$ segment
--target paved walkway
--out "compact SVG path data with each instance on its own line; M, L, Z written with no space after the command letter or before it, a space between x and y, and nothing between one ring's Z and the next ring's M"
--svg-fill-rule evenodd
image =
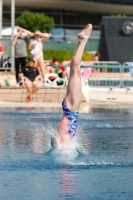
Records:
M133 89L127 90L129 89L117 89L117 88L112 90L108 89L90 89L90 95L89 93L90 99L90 105L98 105L96 104L103 105L109 105L113 106L111 105L122 106L133 106Z

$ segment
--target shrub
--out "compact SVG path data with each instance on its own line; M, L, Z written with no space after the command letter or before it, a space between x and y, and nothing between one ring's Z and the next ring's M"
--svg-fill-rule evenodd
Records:
M44 56L45 60L50 60L54 57L55 57L60 61L58 62L62 62L64 60L71 60L72 57L74 52L72 51L58 50L44 50ZM92 60L92 54L91 56L88 52L84 52L83 55L82 60L87 61Z

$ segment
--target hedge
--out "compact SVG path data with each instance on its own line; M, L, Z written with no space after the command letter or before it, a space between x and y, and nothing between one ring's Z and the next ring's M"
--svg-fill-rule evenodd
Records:
M50 60L54 57L58 59L60 63L61 62L65 60L71 60L71 59L73 55L74 51L58 50L44 50L43 53L44 51L44 56L45 60ZM92 61L93 55L92 55L85 51L83 54L82 60L87 61ZM28 52L28 56L31 56L30 52Z
M56 57L59 61L60 62L64 61L65 60L71 60L72 57L74 52L72 51L58 50L44 50L44 56L45 60L50 60L54 57ZM82 60L87 61L92 60L92 54L91 56L88 52L84 52L83 55Z

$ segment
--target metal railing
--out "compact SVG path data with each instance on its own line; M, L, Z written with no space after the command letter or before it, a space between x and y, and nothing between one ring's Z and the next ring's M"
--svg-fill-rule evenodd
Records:
M133 62L126 62L123 64L123 68L121 69L122 73L122 86L125 87L133 87Z
M91 65L82 65L81 68L92 68L92 72L90 76L89 76L87 80L90 88L96 88L94 87L105 88L129 88L133 87L133 62L127 62L122 65L118 62L114 61L110 62L105 61L103 62L91 62L90 61ZM1 69L10 69L7 67L3 68L0 68ZM65 65L63 66L68 67L70 67L71 66Z
M133 87L133 61L129 66L129 62L127 62L122 65L118 62L114 61L107 62L109 61L97 62L91 62L91 61L87 64L89 65L81 65L81 73L85 73L83 69L88 68L92 68L92 73L88 75L88 77L85 82L88 81L88 85L93 88L95 87L99 87L99 88L103 87L110 88L124 88ZM69 69L70 66L68 65L64 65L64 67L66 67ZM69 70L66 71L69 73ZM69 78L69 74L68 75Z
M120 65L120 63L116 62L110 64L110 62L97 62L97 64L93 63L95 64L92 66L80 66L83 68L92 68L92 73L88 79L88 83L90 87L97 87L118 88L122 88L133 87L133 63L131 63L130 67L128 62L123 64L124 65Z
M92 87L119 87L121 84L121 80L120 65L122 65L118 62L114 62L116 61L112 62L93 62L92 71L92 73L88 81L89 86Z
M11 70L11 38L9 37L5 37L7 38L2 38L1 41L2 42L3 54L0 54L0 69L3 70Z

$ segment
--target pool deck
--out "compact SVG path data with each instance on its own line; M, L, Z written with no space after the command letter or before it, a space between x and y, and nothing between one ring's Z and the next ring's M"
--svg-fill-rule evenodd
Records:
M84 103L86 102L81 102L80 110L88 109L89 107L93 108L98 107L100 108L103 107L116 108L114 107L120 108L124 108L133 107L133 89L118 89L118 88L111 90L108 88L90 88L89 95L89 104ZM46 100L48 101L36 101L36 98L32 103L28 103L23 101L18 101L10 100L10 97L6 100L2 99L0 95L0 108L41 108L45 108L49 110L60 109L61 107L61 101L66 91L63 88L63 94L60 96L59 101L55 100L49 101L49 99ZM53 94L50 94L50 98L51 96ZM11 96L8 93L7 93L9 96ZM51 90L54 91L56 90Z
M65 96L66 92L66 88L55 89L51 88L47 89L45 88L41 88L35 96L34 94L34 98L32 103L29 103L25 102L26 96L27 96L26 89L22 87L17 88L14 86L10 86L8 87L4 86L6 77L9 72L0 72L0 78L1 76L0 82L2 85L2 87L0 87L0 107L1 109L6 107L11 108L32 108L41 108L54 109L61 108L61 102L62 100ZM87 107L100 107L98 108L105 107L123 107L133 107L133 88L117 88L117 87L112 89L108 88L89 88L89 104L84 103L82 102L80 108L81 106L81 110ZM92 79L106 77L110 76L110 78L113 77L111 78L119 79L120 74L118 73L94 73L92 77ZM13 72L10 72L12 85L13 84L15 84L15 76ZM124 77L125 76L126 80L128 80L132 77L129 76L130 74L125 73ZM84 97L82 97L82 100L84 100Z
M96 88L94 89L90 89L90 94L89 92L90 100L90 105L95 106L99 105L104 106L111 106L124 107L133 106L133 89L126 88L122 89L118 88L111 89L107 88L102 88L100 89Z

